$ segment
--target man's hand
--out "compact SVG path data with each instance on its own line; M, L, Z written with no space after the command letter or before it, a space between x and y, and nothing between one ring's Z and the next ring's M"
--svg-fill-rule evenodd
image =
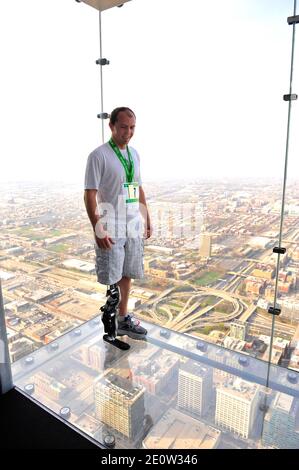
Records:
M97 244L99 248L106 250L110 250L115 243L106 231L105 231L100 223L97 223L97 224L94 231L95 235L95 239Z
M140 211L143 217L144 221L144 239L148 239L152 236L153 230L150 219L150 217L146 203L146 200L144 191L142 187L143 186L139 186L139 203Z
M153 228L150 221L147 221L146 225L145 223L144 237L145 239L149 239L152 235L153 231Z

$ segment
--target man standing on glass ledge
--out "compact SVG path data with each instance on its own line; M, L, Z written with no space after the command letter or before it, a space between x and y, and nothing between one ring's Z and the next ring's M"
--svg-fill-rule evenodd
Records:
M85 177L85 190L84 199L87 212L95 234L96 268L98 281L102 284L108 285L119 284L121 299L119 306L119 315L117 323L117 335L127 335L134 339L144 339L148 332L133 317L128 311L128 302L131 284L131 279L140 279L144 277L143 262L144 238L148 239L152 232L151 224L140 174L140 159L136 150L128 145L135 132L136 117L133 111L127 107L120 107L113 110L110 116L111 139L93 151L88 158Z

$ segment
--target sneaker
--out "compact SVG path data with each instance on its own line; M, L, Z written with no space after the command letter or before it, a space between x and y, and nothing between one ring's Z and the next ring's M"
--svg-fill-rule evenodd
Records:
M120 336L126 335L132 338L133 339L143 339L145 338L147 334L147 330L140 326L140 321L138 320L133 319L133 315L127 315L125 320L120 320L121 317L118 317L118 322L117 335Z

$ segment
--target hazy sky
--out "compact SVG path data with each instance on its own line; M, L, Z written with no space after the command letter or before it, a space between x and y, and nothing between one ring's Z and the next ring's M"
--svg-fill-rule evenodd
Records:
M285 150L287 103L282 100L283 94L288 93L292 29L285 20L293 14L293 0L133 0L121 8L116 8L103 12L103 56L110 60L111 65L104 68L105 111L110 112L115 106L128 105L136 111L137 119L136 135L131 143L141 154L143 180L187 177L282 176ZM52 0L48 2L37 0L15 0L1 4L0 32L1 50L1 137L0 141L1 161L0 181L17 180L48 180L83 181L86 159L89 153L101 143L100 121L95 117L100 110L100 69L94 62L99 56L98 12L87 5L70 0ZM299 148L299 102L294 102L291 132L289 176L299 176L298 152ZM299 94L299 61L295 60L293 92ZM298 59L299 49L298 43L295 54Z

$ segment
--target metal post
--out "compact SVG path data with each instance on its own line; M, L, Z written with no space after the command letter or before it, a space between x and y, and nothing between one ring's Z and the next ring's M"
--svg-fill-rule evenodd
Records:
M293 78L294 59L295 43L296 21L291 22L288 18L288 23L292 26L293 30L292 37L291 62L290 72L289 93L288 95L284 95L284 100L288 102L288 110L287 129L285 153L283 186L281 211L280 222L279 240L277 253L278 253L276 272L274 299L274 305L270 313L273 313L272 321L272 325L270 341L267 375L266 387L269 387L269 381L271 365L274 331L275 333L275 315L280 313L280 309L277 306L278 283L280 264L281 246L283 230L284 215L285 205L285 201L287 178L288 161L289 149L290 131L291 115L292 101L298 97L294 95L292 90ZM295 18L296 12L296 6L297 0L294 0L293 18Z
M14 387L13 386L10 362L9 354L7 337L5 321L3 301L2 294L1 279L0 281L0 395L5 393Z
M102 72L103 66L104 65L100 64L100 77L101 97L101 113L103 117L104 109L104 104L103 99L104 101L103 92L103 70ZM102 52L102 30L101 15L101 11L99 11L99 29L100 49L100 59L104 58L103 57ZM102 125L102 143L104 143L104 120L102 117L101 121Z

